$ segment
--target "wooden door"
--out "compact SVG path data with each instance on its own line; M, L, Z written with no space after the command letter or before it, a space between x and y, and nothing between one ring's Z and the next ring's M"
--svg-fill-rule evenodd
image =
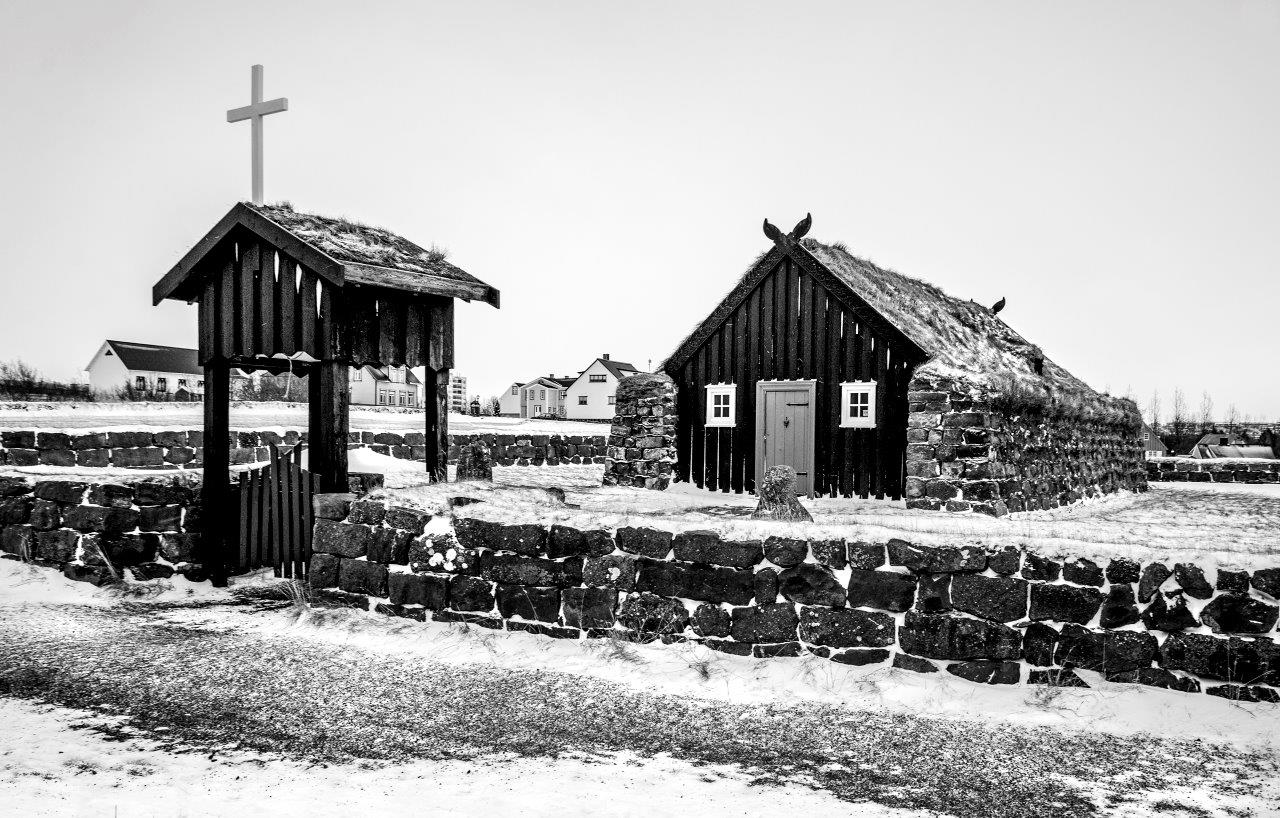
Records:
M796 471L798 493L813 496L813 467L815 432L815 407L816 383L812 381L774 381L758 383L756 399L757 435L756 479L758 483L767 469L775 465L788 465Z

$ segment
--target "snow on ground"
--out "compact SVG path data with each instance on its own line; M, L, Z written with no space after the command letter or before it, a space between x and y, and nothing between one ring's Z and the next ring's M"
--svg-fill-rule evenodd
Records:
M203 426L203 409L200 403L44 403L0 404L0 428L57 431L71 429L112 430L117 431L156 429L197 429ZM583 422L466 415L451 412L449 419L450 431L458 434L483 433L590 435L608 435L609 424ZM306 429L308 421L307 403L234 402L230 411L231 428L235 430L274 431ZM350 430L355 431L392 432L423 431L425 424L423 410L360 406L349 408Z
M119 720L93 713L52 707L21 700L0 699L0 796L5 814L28 816L192 815L209 816L329 816L427 814L459 816L581 814L608 815L675 815L679 814L849 816L904 818L925 813L841 801L826 792L799 787L750 786L748 776L728 767L622 754L613 759L590 758L514 759L483 763L472 761L424 761L408 764L307 764L261 754L231 751L206 755L168 746L119 728ZM571 792L574 806L566 810L565 797Z

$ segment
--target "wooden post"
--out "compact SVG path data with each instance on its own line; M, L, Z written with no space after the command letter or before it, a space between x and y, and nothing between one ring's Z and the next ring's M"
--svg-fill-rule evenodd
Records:
M238 516L230 506L230 454L229 431L230 367L225 361L205 364L203 475L201 494L201 562L207 571L214 587L226 587L228 579L227 556L231 547L239 545L231 540L239 534L236 524Z
M320 477L321 492L346 492L349 486L347 449L349 424L348 366L345 362L326 360L313 364L309 379L309 459L308 470Z
M425 422L426 450L425 467L427 472L432 475L434 482L447 482L448 436L448 405L450 370L445 368L435 370L427 368L425 374Z

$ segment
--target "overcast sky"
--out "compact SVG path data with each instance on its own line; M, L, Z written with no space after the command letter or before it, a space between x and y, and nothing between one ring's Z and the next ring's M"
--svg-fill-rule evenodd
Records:
M267 97L288 96L291 110L266 120L266 196L317 213L347 216L448 248L452 261L502 291L502 309L460 303L457 313L458 368L483 395L541 374L577 372L604 351L643 367L666 357L768 244L759 227L764 216L786 229L812 210L813 236L985 304L1007 296L1007 322L1092 386L1146 401L1153 389L1183 388L1194 407L1207 389L1221 410L1280 417L1277 335L1280 304L1280 4L1270 2L605 3L367 2L75 3L4 0L0 45L0 169L0 359L23 358L58 377L77 376L104 338L195 346L196 308L173 302L152 308L149 289L249 188L249 126L225 123L225 110L248 104L250 64L265 64Z

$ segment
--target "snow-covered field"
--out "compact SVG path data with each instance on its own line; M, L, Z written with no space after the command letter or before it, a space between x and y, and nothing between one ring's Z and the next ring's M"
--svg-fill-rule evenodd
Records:
M0 403L0 428L49 430L82 429L125 431L143 429L199 429L203 423L203 407L197 403ZM609 424L484 416L479 417L450 413L449 418L450 431L460 434L485 432L523 434L608 435ZM234 402L230 411L231 428L241 430L306 429L308 420L306 403L280 403ZM351 431L396 432L421 431L425 424L422 410L360 406L349 409Z

